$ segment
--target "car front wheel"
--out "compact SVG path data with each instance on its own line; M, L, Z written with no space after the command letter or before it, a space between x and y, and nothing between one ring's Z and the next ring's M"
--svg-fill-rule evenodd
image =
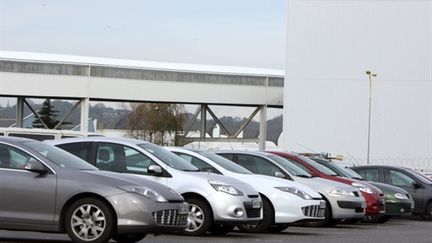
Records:
M113 221L113 216L110 210L106 204L100 200L93 198L82 198L72 204L67 210L65 220L66 231L73 242L80 243L101 243L108 242L111 237L112 232L114 228Z
M183 234L187 235L196 236L205 234L209 229L213 222L213 217L211 212L211 208L203 201L199 199L193 198L186 198L185 200L189 205L189 213L185 230L184 229Z
M425 213L423 216L422 214L422 218L426 220L432 220L432 202L429 202L426 208Z

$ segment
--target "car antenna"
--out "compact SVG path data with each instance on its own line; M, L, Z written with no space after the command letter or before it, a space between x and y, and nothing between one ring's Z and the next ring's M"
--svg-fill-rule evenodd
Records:
M317 154L319 153L310 148L304 145L297 142L296 144L297 144L310 151Z

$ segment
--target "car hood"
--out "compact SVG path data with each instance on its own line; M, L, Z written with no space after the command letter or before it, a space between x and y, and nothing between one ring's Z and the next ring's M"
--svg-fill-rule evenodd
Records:
M153 190L158 193L162 196L169 201L184 201L184 198L178 193L172 189L160 183L147 179L143 177L138 177L131 174L126 174L114 172L106 171L82 171L83 174L89 175L97 181L105 185L109 185L114 187L129 186L143 186Z
M306 178L298 177L294 177L297 182L304 184L321 193L327 194L328 193L336 188L350 188L351 190L358 191L356 188L344 183L339 182L326 179L318 177Z
M188 175L194 177L199 181L199 180L208 182L210 181L223 184L225 184L233 186L241 191L247 195L257 195L258 193L253 187L246 183L240 180L226 176L218 174L207 172L187 172Z
M381 183L368 181L368 183L380 189L385 194L392 194L396 193L409 194L406 190L403 189L392 185Z
M239 173L238 178L249 184L253 187L260 191L264 190L268 190L268 187L295 187L305 192L314 198L321 198L321 195L311 188L309 186L293 181L270 176L254 174L240 174Z

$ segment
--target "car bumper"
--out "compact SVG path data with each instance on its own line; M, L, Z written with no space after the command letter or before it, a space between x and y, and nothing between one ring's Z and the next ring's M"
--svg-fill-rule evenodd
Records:
M147 233L155 233L176 230L181 230L186 227L188 212L187 204L183 202L177 202L173 203L169 202L156 202L139 195L131 193L125 193L105 198L112 204L117 217L117 233L132 233L136 232Z
M324 218L325 207L326 205L324 200L320 199L306 200L294 195L287 192L277 192L270 195L270 200L273 205L275 212L275 223L293 223L301 221L314 221L319 220Z
M411 215L413 211L414 205L414 201L395 201L387 200L386 205L386 211L385 215L392 216L402 216Z
M363 192L362 193L366 201L367 205L365 212L365 215L373 215L384 214L386 209L385 206L385 199L375 194L370 194Z
M365 214L366 203L362 197L350 197L340 196L336 196L334 197L330 197L330 202L332 209L332 214L334 219L355 218L362 218Z
M262 202L260 197L249 198L248 196L235 196L222 192L217 192L206 198L210 204L213 210L213 215L215 223L225 224L238 225L250 223L254 223L259 222L262 218ZM244 213L238 214L239 210Z

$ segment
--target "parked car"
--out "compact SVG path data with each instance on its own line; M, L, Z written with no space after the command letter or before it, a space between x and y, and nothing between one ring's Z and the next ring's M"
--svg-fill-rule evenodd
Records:
M186 227L188 211L188 207L182 196L165 186L143 178L136 178L132 176L100 171L95 167L76 157L60 149L38 141L22 138L0 137L0 229L67 233L73 242L107 242L111 238L121 242L133 242L141 240L148 233L163 230L182 230Z
M362 220L365 222L376 222L383 223L392 217L397 216L406 216L411 215L414 207L414 201L411 197L409 193L401 188L394 186L382 183L374 182L367 182L370 184L380 189L384 193L384 197L386 201L385 206L386 210L385 214L381 215L373 215L367 216ZM361 181L365 180L361 175L349 168L345 167L338 162L327 160L323 158L319 157L311 157L311 159L325 166L335 172L339 176Z
M330 181L320 178L314 178L309 174L297 166L290 163L285 159L273 154L262 152L240 151L214 151L218 154L257 174L277 177L298 182L308 186L321 194L327 204L325 215L325 219L319 222L312 224L316 226L326 226L336 224L339 220L347 218L362 218L364 215L365 201L360 192L357 188L339 183Z
M377 215L385 213L385 201L383 192L377 188L363 181L354 180L338 176L337 174L328 168L306 157L297 154L280 152L271 152L285 158L289 160L302 168L312 175L350 185L358 188L365 199L367 204L365 212L365 216Z
M362 166L350 167L367 180L389 184L399 187L407 191L412 197L415 203L413 213L421 216L425 219L432 220L432 180L420 173L408 168L393 166L372 165L368 166Z
M285 230L291 223L302 221L315 221L324 218L325 207L325 203L320 195L311 189L301 184L276 178L260 175L256 175L235 163L213 153L206 151L191 151L183 148L173 147L166 148L176 154L201 170L209 171L214 173L221 174L235 178L249 184L260 193L263 203L264 212L262 221L255 226L239 226L241 230L249 232L277 232Z
M172 188L181 194L190 205L187 226L183 233L189 235L202 235L208 231L216 234L225 233L235 225L254 224L262 220L262 204L261 199L257 191L247 184L235 179L212 173L201 172L195 167L180 158L176 155L161 147L148 142L133 139L100 137L90 137L88 138L74 138L58 140L51 140L46 142L59 147L83 159L102 170L106 170L124 173L129 173L139 177L144 177L159 182Z

